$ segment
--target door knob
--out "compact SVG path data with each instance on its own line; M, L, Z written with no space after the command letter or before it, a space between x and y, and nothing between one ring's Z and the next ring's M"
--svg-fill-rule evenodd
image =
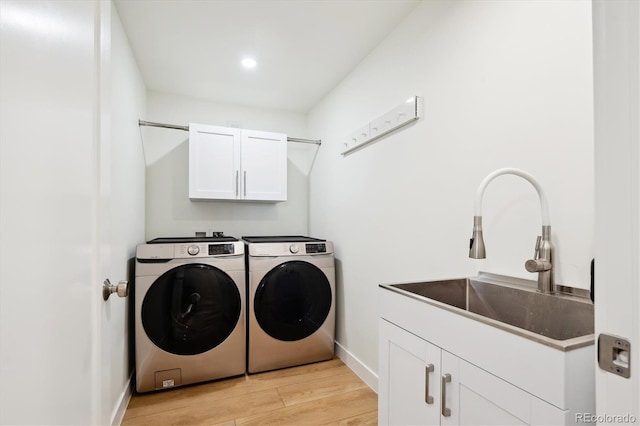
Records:
M105 279L103 283L102 292L103 298L106 302L108 300L111 294L116 293L120 297L127 297L129 292L128 281L122 280L116 285L112 285L109 279Z

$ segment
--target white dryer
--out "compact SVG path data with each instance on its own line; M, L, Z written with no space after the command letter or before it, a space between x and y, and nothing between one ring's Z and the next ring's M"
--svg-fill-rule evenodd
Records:
M136 391L143 392L158 390L220 378L244 374L246 366L245 273L244 244L233 237L204 237L200 238L159 238L137 246L134 294L135 304L135 333Z
M248 287L248 350L247 369L249 373L254 373L330 359L334 354L335 318L335 266L332 242L303 236L284 236L280 237L242 237L246 243Z

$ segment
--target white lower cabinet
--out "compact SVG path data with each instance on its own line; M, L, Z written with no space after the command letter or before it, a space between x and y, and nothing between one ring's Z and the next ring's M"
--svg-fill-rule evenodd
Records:
M380 334L379 405L379 424L401 425L440 424L440 408L439 403L441 399L440 388L438 381L441 372L440 349L420 338L384 320L380 320Z
M565 412L486 371L385 320L380 318L379 419L379 425L556 425L564 424Z

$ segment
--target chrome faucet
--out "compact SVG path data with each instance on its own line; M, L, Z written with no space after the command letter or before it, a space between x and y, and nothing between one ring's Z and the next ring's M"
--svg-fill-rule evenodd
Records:
M492 180L498 176L506 174L512 174L523 178L533 185L537 192L541 204L542 226L542 235L537 237L533 259L530 259L525 262L525 269L530 272L534 273L538 272L538 291L544 293L555 293L555 286L553 276L553 247L551 241L551 227L549 221L548 203L546 197L542 188L533 176L521 170L513 168L503 168L490 173L480 184L476 193L474 222L473 233L470 243L469 258L484 259L486 256L485 247L483 239L482 220L482 197L487 186Z

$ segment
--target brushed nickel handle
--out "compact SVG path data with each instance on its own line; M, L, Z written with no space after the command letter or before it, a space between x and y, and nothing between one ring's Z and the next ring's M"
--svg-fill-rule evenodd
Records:
M537 236L537 237L534 250L534 259L539 259L540 249L542 236Z
M235 183L235 193L237 197L239 194L239 172L240 171L236 170Z
M121 281L116 285L112 285L109 279L105 279L103 283L102 292L103 298L106 302L108 300L111 294L116 293L120 297L127 297L129 292L128 281Z
M244 174L243 181L244 191L244 195L246 198L247 192L247 173L245 169Z
M425 369L425 402L428 404L433 404L434 401L433 396L430 395L429 388L429 379L430 375L434 370L434 365L432 364L428 364Z
M446 384L451 382L451 375L447 373L448 374L446 374L442 376L441 385L441 412L442 416L446 417L450 417L451 415L451 411L450 409L446 407Z
M548 271L552 269L552 264L548 260L542 259L530 259L525 262L525 269L529 272L541 272Z

